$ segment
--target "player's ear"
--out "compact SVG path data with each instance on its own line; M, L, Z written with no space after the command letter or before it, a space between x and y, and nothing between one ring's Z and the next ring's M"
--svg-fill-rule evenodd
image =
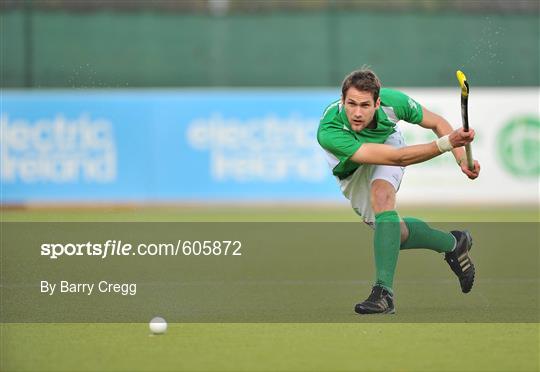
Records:
M375 109L378 109L380 106L380 97L378 98L377 99L375 103Z

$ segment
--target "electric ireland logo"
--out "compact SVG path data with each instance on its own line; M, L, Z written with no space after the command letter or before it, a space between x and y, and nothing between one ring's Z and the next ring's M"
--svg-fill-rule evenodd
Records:
M1 156L0 179L2 183L12 183L21 182L25 184L46 183L73 183L77 182L96 183L109 183L115 181L117 174L117 152L112 123L106 119L92 119L89 114L82 113L79 117L69 118L60 113L49 117L42 117L32 120L25 118L13 118L4 113L0 118L0 152Z
M524 116L513 119L507 123L501 130L498 135L497 141L499 157L505 170L514 175L520 177L536 177L540 175L540 121L538 117Z

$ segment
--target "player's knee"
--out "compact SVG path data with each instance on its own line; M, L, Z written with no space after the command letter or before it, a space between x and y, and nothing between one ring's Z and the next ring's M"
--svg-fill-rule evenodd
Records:
M373 183L371 191L371 200L372 208L375 213L379 213L383 211L395 209L394 202L395 200L394 191L391 185L389 185L390 187L380 183L377 184Z
M400 225L400 239L401 243L405 242L408 239L409 235L409 231L407 226L405 222L401 222Z

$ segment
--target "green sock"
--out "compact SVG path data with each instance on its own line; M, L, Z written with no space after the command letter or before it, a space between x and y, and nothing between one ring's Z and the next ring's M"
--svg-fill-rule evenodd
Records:
M393 292L393 280L399 253L400 245L400 218L395 210L386 211L376 214L375 219L374 250L376 273L376 284L381 285L391 292Z
M401 244L401 249L411 249L426 248L440 253L452 251L455 245L455 238L451 233L443 232L443 231L431 228L427 223L419 219L410 217L404 217L403 220L406 224L409 231L409 235L406 241Z

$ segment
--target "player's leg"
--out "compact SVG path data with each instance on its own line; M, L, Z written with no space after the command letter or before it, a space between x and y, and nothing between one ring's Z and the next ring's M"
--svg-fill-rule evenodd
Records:
M398 258L402 233L399 215L395 209L395 204L396 190L392 184L384 179L374 179L371 185L371 205L375 215L374 251L376 271L376 280L375 284L383 287L391 293L393 292L393 280Z
M399 253L401 241L406 239L408 235L406 225L402 224L395 208L396 194L399 188L404 172L404 168L396 166L374 166L369 181L369 207L375 228L374 241L374 251L376 271L375 285L368 299L356 305L355 311L362 314L383 313L395 313L393 294L393 281ZM385 143L397 147L406 146L401 133L395 132Z
M365 223L373 228L377 222L381 223L388 218L392 221L393 217L390 212L388 216L382 215L376 217L371 204L372 199L371 192L371 184L375 166L369 165L363 165L356 170L356 172L345 180L340 180L341 189L345 197L350 200L352 206L356 213L362 217ZM356 305L355 311L362 314L381 313L394 313L394 307L392 293L387 289L379 284L373 287L372 292L367 301ZM400 231L398 226L397 235L397 244L392 245L397 247L392 254L399 254ZM385 278L389 277L386 273L381 276ZM389 281L384 278L384 282ZM391 284L386 287L391 288ZM393 225L390 221L389 225ZM401 179L401 174L398 178ZM393 270L388 271L393 273Z
M370 193L370 202L375 218L374 250L376 273L376 279L371 295L364 301L356 305L355 312L362 314L385 313L395 313L393 293L393 281L402 239L407 239L407 230L405 225L401 223L399 216L395 208L396 193L403 174L403 167L377 166L373 171Z
M408 233L406 239L402 240L401 247L402 250L423 248L432 250L441 253L450 252L456 247L456 238L450 233L439 230L431 227L425 222L417 218L411 217L404 217L403 222L407 229Z
M467 293L471 290L474 282L475 272L475 267L469 254L472 244L472 237L468 231L457 231L445 232L431 227L426 223L419 219L411 217L404 217L404 221L408 228L409 234L407 239L401 243L401 249L419 249L424 248L432 250L439 253L445 253L445 259L459 280L462 292Z

